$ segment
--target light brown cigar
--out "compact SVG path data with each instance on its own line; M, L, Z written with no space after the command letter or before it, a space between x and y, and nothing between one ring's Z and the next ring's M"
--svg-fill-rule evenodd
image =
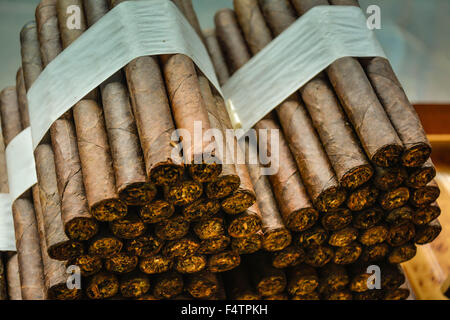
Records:
M34 82L42 71L42 63L39 50L39 46L36 23L33 21L26 24L22 29L20 34L22 65L25 87L28 92Z
M379 166L384 167L388 167L397 164L404 149L402 143L391 123L372 86L363 69L356 58L344 57L336 61L329 66L326 71L347 115L355 130L369 159ZM308 10L317 5L326 4L323 0L294 0L293 2L299 15L305 14Z
M30 125L28 109L28 104L24 79L23 73L23 69L21 68L20 67L16 75L16 87L18 98L19 109L22 126L24 128L28 127Z
M204 43L204 40L199 21L197 16L193 7L192 0L172 0L176 5L182 12L191 25L202 40Z
M215 30L208 30L203 33L205 41L206 46L214 66L220 85L223 85L229 79L229 74L225 59L220 48L220 46L216 36Z
M72 112L68 111L59 119L54 122L50 129L51 142L54 153L55 161L56 173L59 195L61 199L61 216L64 225L65 231L69 238L76 240L86 240L92 237L97 231L98 227L95 221L90 214L86 198L82 177L81 167L76 140L75 130L71 116ZM56 6L56 0L43 0L36 9L36 17L42 62L45 68L62 50L62 48L58 25Z
M6 274L8 290L8 294L9 300L22 300L21 288L19 271L18 258L17 253L7 253L6 268Z

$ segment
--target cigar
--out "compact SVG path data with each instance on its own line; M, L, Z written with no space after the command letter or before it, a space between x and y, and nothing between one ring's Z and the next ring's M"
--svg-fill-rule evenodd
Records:
M379 225L374 226L365 230L361 230L358 239L359 242L366 246L369 246L384 242L388 237L389 231L387 226L383 224L379 224Z
M318 287L319 283L319 279L316 271L313 267L303 264L287 269L287 276L288 280L287 285L287 290L289 294L295 296L297 295L310 293L314 291Z
M442 227L438 219L436 219L425 225L417 227L416 232L416 234L414 240L416 244L421 245L425 244L430 243L436 239L442 231Z
M155 235L163 240L173 240L180 239L188 233L189 227L189 222L185 220L181 215L175 215L166 220L159 222L155 225Z
M231 247L232 249L237 251L239 255L246 254L250 254L255 252L259 250L262 246L262 233L258 232L247 237L241 238L232 238L231 241Z
M326 230L320 226L317 225L312 228L302 232L298 234L297 243L300 247L308 248L310 247L319 246L325 244L327 241L329 236Z
M270 255L262 252L258 252L250 256L245 257L244 265L249 271L250 279L253 285L261 296L271 296L283 292L287 284L286 276L284 271L273 267L270 260Z
M311 292L313 293L302 294L291 297L291 300L320 300L320 297L318 293L316 292Z
M414 224L419 226L424 225L434 220L440 216L441 212L441 210L437 202L434 202L426 207L418 208L415 211L411 210L412 214L412 216L411 220L412 220Z
M28 127L30 124L28 108L28 100L27 100L25 84L24 79L23 70L20 66L16 75L16 83L17 97L19 108L20 118L23 129L24 128Z
M21 286L20 281L19 269L18 258L18 253L6 253L6 275L8 291L7 293L10 300L22 300Z
M133 256L127 253L120 252L110 257L106 258L105 263L105 269L109 272L120 274L128 273L132 271L137 267L138 263L138 256Z
M244 266L240 266L232 270L222 273L226 290L227 298L233 300L259 300L261 297L254 289L250 281L250 275L248 270Z
M164 188L164 195L166 200L178 206L188 205L201 197L203 190L202 184L196 181L186 180Z
M161 199L157 199L147 204L140 209L139 214L141 218L144 223L156 223L168 218L172 216L175 211L174 205L167 201Z
M320 288L322 289L322 292L331 292L340 291L346 288L350 280L347 272L346 268L341 265L338 265L333 263L329 263L318 271L319 275Z
M390 224L395 225L401 223L406 220L407 221L412 221L414 212L412 208L409 206L404 206L395 209L386 213L384 220Z
M202 271L195 274L188 275L186 278L186 282L185 286L187 291L196 299L201 299L208 298L216 294L219 289L219 282L218 275L214 273L207 271Z
M348 209L342 208L337 208L326 213L322 215L321 222L322 226L329 231L336 231L342 229L346 227L351 223L353 218L351 213Z
M195 223L193 227L193 230L198 237L203 240L217 237L225 234L225 223L223 218L219 216L220 217L213 217L209 219L203 219Z
M285 268L297 266L299 264L304 261L305 257L305 251L301 248L293 244L280 251L273 253L272 260L272 265L276 268L281 269L285 269Z
M141 259L140 260L139 265L139 269L143 272L147 274L158 274L163 273L168 271L172 268L173 262L174 261L170 258L162 255L154 255L152 256L145 257Z
M164 241L155 236L153 232L148 232L134 239L130 240L126 243L126 252L141 257L148 257L153 256L159 253L164 245Z
M337 247L343 247L347 246L358 238L358 230L352 227L346 227L346 228L333 232L330 236L328 242L329 245Z
M184 284L182 276L179 274L174 272L170 272L158 276L155 280L153 288L153 294L156 298L161 299L169 299L174 297L178 295L182 292Z
M147 227L145 223L140 219L136 212L138 208L129 207L128 215L126 217L110 222L110 230L116 237L126 239L132 239L136 238L140 236L145 232Z
M203 218L206 219L218 213L221 207L219 202L217 200L209 198L201 198L188 205L183 208L182 213L185 219L189 221L201 219Z
M400 266L398 265L382 264L380 267L382 271L381 272L381 287L382 289L391 290L399 288L405 281L406 279L404 274Z
M106 299L110 298L114 296L118 293L119 289L119 281L116 275L109 273L103 273L105 272L94 275L89 281L86 290L86 294L89 299Z
M22 62L22 66L24 81L26 92L30 89L35 80L37 79L40 74L42 70L42 62L41 58L39 42L38 38L36 22L32 21L26 24L22 29L20 33L21 53ZM7 139L6 137L3 138Z
M227 65L223 54L218 41L215 30L205 30L203 34L205 41L206 46L214 66L219 83L222 87L225 83L229 78L229 74Z
M386 210L392 210L403 206L407 203L410 198L410 193L407 187L400 187L395 189L385 192L380 195L379 202L383 209Z
M389 245L395 247L405 244L411 240L416 236L416 231L414 225L411 221L406 220L400 223L390 226L388 235L386 240Z
M262 226L261 216L260 209L256 203L253 205L244 212L237 215L232 216L228 218L228 234L232 237L238 238L242 238L247 237L261 230Z
M436 174L436 170L430 157L423 165L417 168L413 168L410 172L405 182L406 186L413 188L418 188L422 187L426 185L435 178Z
M6 272L6 270L2 253L0 253L0 300L8 300L7 291Z
M107 258L112 256L121 251L123 246L123 242L119 239L111 234L108 229L106 225L101 225L99 233L93 238L89 241L88 248L88 253L94 256L97 256L101 258Z
M389 254L387 258L388 258L388 262L392 264L399 264L407 261L412 259L416 254L416 250L417 250L416 246L412 243L408 243L401 246L393 248Z
M440 190L438 185L436 181L432 179L426 186L418 188L419 189L412 190L411 194L410 201L414 206L420 208L428 205L436 201L440 194Z
M196 273L201 271L206 268L208 258L204 255L196 254L193 255L181 257L176 258L175 262L174 267L176 271L182 274L189 274Z
M404 149L403 144L392 125L387 115L362 67L356 59L351 57L344 57L331 64L326 70L328 76L341 103L361 142L364 149L370 160L380 167L389 167L399 162ZM323 4L327 5L327 1L319 0L315 1L307 0L295 0L293 3L299 15L304 15L310 8Z
M363 249L361 244L355 241L344 247L339 247L335 248L334 255L332 259L332 260L335 264L342 265L347 265L355 263L359 258L361 255Z
M334 292L330 292L323 295L322 298L325 300L353 300L353 293L346 289L345 289L338 291Z
M383 218L384 213L383 212L380 208L376 207L371 207L373 208L366 209L360 212L356 212L353 217L352 223L353 227L357 228L358 229L368 229L378 224Z
M230 237L225 235L223 235L216 238L207 239L200 242L200 246L197 251L197 253L202 254L218 254L222 252L227 248L231 241Z
M137 298L142 296L147 293L150 289L150 280L148 276L142 273L138 272L133 272L121 276L119 280L119 287L121 295L126 298Z
M366 185L351 193L348 198L346 202L348 208L353 211L360 211L374 205L377 199L379 192L374 186L370 185Z
M386 191L397 188L408 178L407 173L405 169L401 167L392 167L388 168L376 167L375 169L375 173L373 182L376 188L381 190Z
M368 284L368 280L371 276L371 273L368 273L367 270L368 265L366 264L359 263L353 265L349 267L350 279L350 281L348 287L352 292L359 292L357 293L365 292L369 290Z
M84 277L89 277L98 273L99 273L103 266L103 265L102 261L100 257L89 254L83 254L67 262L66 267L73 265L78 266L80 269L81 275Z
M231 250L227 250L222 252L214 254L209 256L207 264L208 270L212 272L223 272L228 271L235 268L240 265L241 261L239 254Z
M170 258L190 256L196 253L200 246L200 241L195 237L191 235L186 236L180 239L168 241L165 245L162 251L163 255L164 255Z
M82 241L92 238L98 230L97 224L90 214L87 202L83 181L76 137L75 130L71 116L71 110L62 117L54 122L50 128L51 145L54 153L57 183L59 194L61 201L61 216L66 234L70 239ZM62 47L59 33L55 0L45 0L40 3L36 9L36 17L42 63L44 68L62 51ZM26 95L23 103L26 103Z
M363 250L361 254L361 261L366 262L370 262L379 261L385 258L389 252L389 248L388 244L384 243L379 243L381 244L377 244L363 248Z

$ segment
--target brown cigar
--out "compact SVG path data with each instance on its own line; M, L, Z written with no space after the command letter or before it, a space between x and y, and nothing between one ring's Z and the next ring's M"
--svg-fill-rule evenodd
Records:
M105 260L105 269L110 272L116 273L117 274L121 274L128 273L132 271L137 267L138 263L138 256L133 256L127 253L120 252L110 257Z
M229 76L228 68L226 64L225 58L220 47L216 34L215 30L208 30L203 32L204 37L206 46L214 66L215 71L218 78L219 84L222 85L228 80Z
M346 227L346 228L333 232L330 236L328 242L329 245L337 247L344 247L348 245L357 239L359 234L358 230L352 227Z
M234 300L256 300L260 299L260 295L256 292L250 282L249 272L243 265L222 274L227 295L227 298Z
M386 240L389 245L396 247L405 244L411 240L416 236L416 231L414 225L411 221L405 220L394 225L390 226L388 235Z
M366 185L359 188L351 193L348 198L346 202L348 208L353 211L360 211L367 208L372 206L376 202L378 195L378 190L374 186L370 185Z
M156 255L152 256L141 258L139 264L139 269L143 272L147 274L158 274L163 273L169 271L172 267L173 263L173 259L165 256L159 255Z
M335 264L342 265L348 265L354 263L358 260L361 255L363 249L361 244L355 241L351 243L347 246L334 248L336 249L332 260Z
M352 222L352 214L348 209L344 208L339 208L332 210L323 215L322 214L321 223L324 228L329 231L336 231L342 229L347 226Z
M171 240L180 239L188 233L189 227L189 222L181 216L175 215L164 221L159 222L155 226L155 233L160 239L167 240Z
M405 169L401 167L396 167L384 168L376 166L375 170L375 174L373 184L379 189L385 191L399 187L407 178L407 173Z
M127 216L121 219L110 222L110 230L116 237L126 239L134 239L142 235L146 230L147 226L139 217L136 212L138 209L133 207L129 207L129 212Z
M353 226L358 229L367 229L372 227L379 223L382 220L383 216L383 212L380 208L376 207L366 209L360 212L356 212L354 215L353 220Z
M244 264L245 268L249 271L250 278L254 287L255 287L258 293L263 296L270 296L282 292L285 288L287 283L286 276L284 271L273 267L270 260L270 256L266 253L260 252L245 257Z
M107 258L121 251L123 246L123 242L119 239L112 235L109 231L107 225L100 225L100 229L97 235L90 239L88 243L88 253L94 256L97 256L101 258Z
M306 251L305 263L313 267L322 267L324 266L332 260L334 256L334 250L330 247L326 245L314 245L307 248Z
M173 272L169 272L158 276L155 280L153 288L153 294L156 298L161 299L169 299L174 297L180 294L183 290L184 284L182 276L180 274Z
M240 255L245 254L250 254L255 252L259 250L262 246L262 232L258 232L243 238L232 238L231 243L231 245L232 249L236 250Z
M380 243L382 244L377 244L372 246L364 247L364 248L361 254L361 261L366 262L380 261L386 257L389 251L389 246L385 243Z
M68 261L66 264L66 266L74 265L79 267L80 268L80 272L83 277L89 277L98 273L99 273L103 266L103 263L100 257L91 255L92 254L84 254L82 255L77 257L73 259Z
M404 149L401 141L391 123L371 84L359 62L355 58L345 57L336 61L329 66L326 71L335 91L339 98L344 109L356 132L369 159L379 166L384 167L389 167L399 162L402 153ZM293 2L299 15L303 15L310 9L318 5L324 4L324 0L295 0Z
M411 196L410 201L414 206L419 208L424 207L436 201L440 194L440 190L438 185L436 181L434 179L424 186L414 190L411 190Z
M361 230L359 234L358 241L367 246L369 246L384 242L387 239L389 231L387 226L383 224L379 224L377 225L369 228L365 230Z
M321 292L333 292L343 290L348 285L349 281L349 277L346 268L343 266L332 263L326 264L326 266L319 270L319 279Z
M131 240L126 243L126 251L131 254L141 257L153 256L159 253L164 245L164 241L155 236L153 231L151 232L148 230L145 234Z
M216 294L219 289L219 279L217 274L207 271L203 271L196 274L188 275L186 278L186 289L194 298L201 299L210 297Z
M386 213L384 218L386 222L390 224L395 225L402 222L406 220L411 221L413 220L413 209L409 206L404 206L395 209Z
M208 239L220 236L225 233L225 222L223 218L219 216L215 217L208 219L202 219L193 225L193 230L197 236L201 239Z
M400 187L395 189L385 192L381 194L379 200L380 204L384 210L391 210L404 206L408 201L410 197L410 193L407 187Z
M417 227L416 232L415 238L414 240L416 244L421 245L425 244L430 243L435 239L438 237L442 230L442 227L438 219L436 219L425 225Z
M397 247L392 250L391 251L388 256L388 262L392 264L399 264L407 261L412 259L416 254L417 249L415 245L412 243L408 243L401 246Z
M18 261L18 257L17 253L10 252L5 255L7 255L6 260L6 274L8 290L8 294L9 300L22 300L21 286L20 281L19 268Z
M272 264L275 268L282 269L289 267L295 266L299 264L304 261L305 257L305 253L303 249L293 244L280 251L273 253Z
M182 274L191 274L200 272L204 269L205 269L207 262L207 258L205 255L195 254L190 256L179 257L175 259L174 269L178 272Z
M313 292L311 293L298 295L291 297L291 300L320 300L320 296L319 296L318 292Z
M4 260L4 254L2 253L0 253L0 300L8 300L7 290L6 271Z
M412 214L412 221L417 225L424 225L439 217L441 213L441 210L436 201L428 206L416 209Z
M304 247L306 248L314 246L319 246L326 243L329 235L325 229L318 225L316 225L316 226L312 228L298 234L297 243L300 247Z
M318 287L319 283L319 279L316 270L312 267L308 265L302 264L287 270L287 276L288 281L287 286L287 290L289 294L294 296L302 294L307 294L312 292Z
M200 247L200 242L198 238L191 234L190 234L180 239L168 241L165 245L162 251L163 255L164 255L170 258L189 256L195 254Z
M432 161L430 157L426 162L419 167L412 169L409 174L407 178L405 183L408 187L415 188L423 187L433 179L435 178L436 174L436 170Z
M241 259L239 255L235 251L227 250L222 252L214 254L209 256L208 261L208 270L212 272L223 272L231 270L235 268L240 265Z
M114 296L118 293L119 289L119 281L116 275L109 273L100 273L96 275L89 279L86 290L86 294L89 299L106 299L110 298Z
M222 252L227 248L231 241L229 236L228 236L223 235L218 237L209 239L203 240L200 242L200 246L197 252L201 254L217 254Z
M148 276L140 272L133 272L128 274L122 275L119 280L120 284L119 285L120 292L123 297L128 298L137 298L142 296L147 293L150 289L150 280Z

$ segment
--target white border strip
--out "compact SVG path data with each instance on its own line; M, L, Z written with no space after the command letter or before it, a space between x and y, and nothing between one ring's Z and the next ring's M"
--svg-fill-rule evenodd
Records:
M15 237L12 210L12 205L11 198L9 194L4 194L0 194L0 251L16 251Z
M239 137L282 102L337 59L348 56L360 57L385 56L383 49L377 40L373 31L368 29L366 23L366 18L360 8L345 6L319 6L310 10L275 39L234 74L223 86L223 93L227 100L228 109L234 122L235 129L243 128L237 132Z

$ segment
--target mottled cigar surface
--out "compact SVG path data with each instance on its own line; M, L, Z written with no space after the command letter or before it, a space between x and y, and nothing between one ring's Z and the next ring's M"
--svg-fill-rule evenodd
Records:
M240 266L232 270L222 273L222 275L227 295L227 298L234 300L257 300L261 298L258 292L256 292L250 282L249 271L244 266Z
M119 281L116 275L109 273L102 272L96 275L89 279L86 290L86 294L89 299L105 299L110 298L114 296L118 293L119 289Z
M174 272L169 272L158 276L155 280L153 287L153 294L156 298L163 299L169 299L174 297L180 294L183 290L184 284L182 276L178 273Z
M292 244L291 245L280 251L273 253L272 264L275 268L283 269L289 267L295 266L301 263L305 258L305 251L301 248L296 245Z
M110 229L113 234L119 238L128 239L133 239L138 237L142 235L146 230L147 226L140 218L137 214L137 208L129 207L129 211L128 215L123 218L110 222Z
M0 92L0 102L1 124L3 136L4 143L5 147L22 131L23 127L22 127L17 96L17 91L15 86L11 86L4 89Z
M196 253L200 246L200 241L194 235L188 235L180 239L172 240L167 242L162 251L163 254L168 257L171 258L190 256Z
M381 206L384 210L392 210L403 206L407 203L410 198L410 193L408 188L404 187L401 187L390 190L381 194L379 198L379 202ZM412 199L411 201L414 203Z
M425 225L417 227L416 230L415 238L414 240L416 244L421 245L425 244L430 243L436 239L442 231L442 227L438 219L436 219Z
M263 296L270 296L282 292L285 288L287 283L286 276L284 271L273 267L270 260L270 256L266 253L258 252L250 256L246 256L244 261L244 265L249 271L250 278L252 282L252 284L256 289L259 294Z
M431 181L431 180L435 178L436 174L436 170L430 157L426 162L419 167L411 169L405 183L408 187L415 188L423 187Z
M232 237L239 238L243 238L260 231L262 227L262 223L261 219L262 215L259 208L256 202L252 207L248 208L245 212L233 216L228 219L228 234Z
M370 207L374 205L377 199L379 193L377 189L372 185L368 184L359 188L351 193L347 199L346 203L348 208L353 211L360 211Z
M346 246L342 247L337 247L334 253L332 260L335 264L342 265L348 265L354 263L358 260L361 255L363 248L361 244L355 241Z
M101 258L107 258L112 256L121 251L123 247L123 242L119 239L110 233L107 224L102 224L97 235L90 239L88 245L88 252L90 255L97 256Z
M343 208L339 208L330 211L322 215L321 223L324 228L329 231L336 231L348 226L352 221L352 215L349 209Z
M209 256L208 261L208 270L212 272L223 272L231 270L235 268L240 265L241 261L239 254L231 250L227 250L222 252L214 254Z
M436 180L433 180L424 186L414 190L412 190L411 194L410 201L414 206L420 208L428 205L436 201L440 194L440 190Z
M305 263L313 267L322 267L324 266L332 260L334 256L334 250L330 247L326 245L312 245L306 249Z
M356 212L353 217L352 224L355 228L360 229L367 229L372 227L379 223L383 218L383 212L380 208L376 207L372 207L374 208L369 208L364 210L360 212Z
M173 259L166 256L160 255L156 255L152 256L146 257L140 259L139 268L141 271L147 274L160 274L168 271L172 268L173 264Z
M332 263L326 264L326 266L319 270L319 274L320 290L322 292L331 292L343 290L348 285L349 281L349 277L346 268L343 266Z
M7 253L6 262L6 274L8 291L7 293L10 300L22 300L21 288L19 271L18 258L17 253L11 253Z
M250 254L255 252L259 250L262 246L262 232L258 232L243 238L232 238L231 243L231 247L232 249L237 251L240 255L245 254Z
M287 290L289 294L294 296L302 294L307 294L312 292L318 287L319 283L319 279L315 268L312 267L305 264L302 264L287 270Z
M147 293L150 289L150 284L151 286L150 280L148 276L140 272L131 272L133 273L126 274L120 277L119 282L120 282L119 287L121 295L126 298L137 298Z
M219 289L219 279L217 274L207 271L203 271L198 273L187 276L186 283L186 289L193 297L198 299L207 298L212 296L216 294Z
M112 272L116 274L123 274L128 273L132 271L137 267L138 263L138 257L122 252L120 252L106 259L104 264L107 271Z
M392 264L399 264L407 261L410 260L416 255L417 249L414 243L408 243L401 246L397 247L390 251L387 258L388 258L388 262Z
M415 225L424 225L439 217L441 213L441 210L437 202L435 202L427 206L421 208L417 208L414 212L411 208L411 219Z
M215 71L219 81L219 84L222 85L228 80L229 74L225 58L221 50L217 37L215 30L207 30L203 32L206 46L214 66Z
M126 251L132 254L140 257L144 257L153 256L159 253L164 245L164 241L155 236L153 232L147 231L146 233L136 238L131 240L126 243Z
M154 223L159 222L165 219L170 217L175 212L175 208L173 204L167 201L161 199L157 199L148 204L140 208L139 214L142 219L145 223Z
M375 173L373 182L376 187L381 190L385 191L399 187L408 177L408 173L405 169L401 167L396 167L384 168L376 166Z
M68 261L65 266L75 265L73 266L77 266L80 268L80 272L83 277L89 277L98 273L102 269L103 265L102 259L100 257L89 254L83 254L73 259Z

